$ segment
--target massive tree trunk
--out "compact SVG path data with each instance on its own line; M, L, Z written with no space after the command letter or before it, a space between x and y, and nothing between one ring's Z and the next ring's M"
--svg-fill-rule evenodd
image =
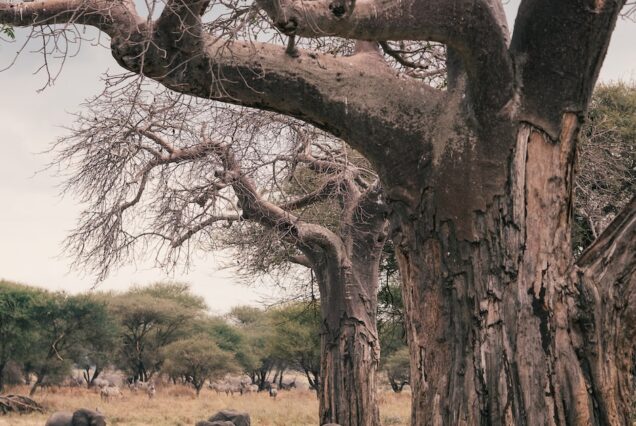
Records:
M565 113L557 140L529 124L497 126L496 134L511 147L487 154L468 150L469 136L453 157L441 158L430 177L435 187L411 208L401 206L394 211L402 213L393 218L398 259L402 275L408 337L411 354L411 384L413 391L413 424L490 424L494 425L627 424L631 398L630 371L634 343L633 334L626 334L621 325L631 322L634 314L625 309L634 297L634 245L636 229L634 202L617 221L605 247L605 254L587 254L576 265L572 255L570 235L572 179L578 116ZM500 194L483 200L488 185Z
M376 252L371 258L351 260L351 256L346 256L334 265L328 260L317 265L315 272L321 291L322 329L321 342L321 373L319 394L320 406L320 424L333 423L344 425L358 425L373 426L380 425L376 391L380 352L380 345L376 323L379 251L376 246Z

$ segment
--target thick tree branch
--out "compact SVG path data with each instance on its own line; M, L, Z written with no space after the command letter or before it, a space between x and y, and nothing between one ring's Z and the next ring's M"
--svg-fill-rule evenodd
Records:
M636 196L631 202L583 254L576 264L574 278L579 290L573 329L578 330L581 336L580 341L574 341L578 345L591 381L596 389L610 396L598 399L599 409L604 424L616 424L628 422L627 417L620 418L612 404L630 400L621 400L620 395L631 394L633 390L632 372L634 351L636 347ZM618 410L619 415L627 414L631 406L626 405Z
M285 54L283 46L225 40L201 30L200 18L196 16L199 2L175 0L169 3L161 17L154 23L147 24L125 3L105 3L112 7L103 11L101 6L91 6L94 14L82 12L87 3L54 0L32 3L39 6L29 19L18 20L15 8L27 10L34 7L25 2L14 5L1 2L0 22L24 26L34 25L33 18L38 11L57 4L59 13L48 18L50 23L80 22L95 26L111 35L112 54L121 66L130 71L147 76L176 91L198 97L267 110L298 118L346 140L375 164L386 158L387 152L402 158L407 143L424 140L429 129L420 124L439 114L443 94L418 81L400 79L387 67L369 66L367 51L348 57L335 58L330 55L301 52L300 57L294 59ZM395 150L387 149L390 141L401 141Z
M499 111L510 99L512 94L513 71L508 49L509 34L500 0L447 0L425 1L410 0L398 2L382 0L357 0L352 11L340 13L341 8L334 8L335 0L257 0L258 5L266 11L276 26L285 34L312 37L337 36L354 39L379 41L394 40L423 40L440 42L453 48L460 54L471 83L470 88L476 105L485 112Z
M306 267L311 269L313 266L310 260L307 256L298 254L297 255L291 256L288 258L290 262Z
M624 345L623 349L630 351L634 350L636 343L636 291L636 196L625 208L586 251L582 255L577 262L578 272L586 284L593 286L590 294L596 293L600 295L600 302L597 307L598 312L604 311L606 315L600 318L610 318L613 322L615 317L622 318L619 324L624 340L619 342ZM604 328L596 326L600 331Z
M569 1L537 0L523 0L517 14L511 47L517 69L517 88L521 102L518 118L531 123L545 131L553 140L557 140L561 130L563 115L568 112L584 114L606 52L619 13L626 0L602 1L583 0Z
M619 282L626 286L635 287L630 291L636 295L636 196L626 207L602 233L591 246L586 249L577 262L577 266L581 269L597 283L601 283L605 286L612 286Z
M44 0L40 1L15 3L0 1L0 23L21 27L28 26L64 24L73 23L94 26L112 37L112 36L132 33L143 22L136 12L133 2L128 0Z
M386 159L387 152L394 153L386 145L400 138L402 143L415 138L413 130L426 132L420 125L424 117L436 114L435 108L442 99L441 94L420 83L400 80L386 68L365 66L357 61L358 57L334 58L329 55L303 53L298 60L290 59L279 46L234 42L230 44L207 44L195 55L181 66L170 70L155 69L146 61L144 67L145 73L173 90L201 97L273 111L298 118L344 139L373 160ZM125 54L121 57L139 57ZM127 64L134 70L137 65ZM407 127L411 127L408 133L403 130Z

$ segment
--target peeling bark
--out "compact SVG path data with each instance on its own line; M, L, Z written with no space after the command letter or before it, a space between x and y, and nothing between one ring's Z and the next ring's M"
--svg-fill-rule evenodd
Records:
M494 198L493 204L483 211L468 211L454 220L437 221L435 208L441 201L433 192L420 206L418 223L399 218L397 254L403 276L408 336L412 356L413 424L526 424L628 424L631 399L631 365L634 347L633 327L625 326L632 313L636 264L634 258L636 220L633 211L618 218L613 234L582 258L580 266L575 267L570 246L572 171L578 122L576 114L563 114L559 139L554 141L544 132L528 124L520 125L510 154L507 193ZM472 223L472 240L459 237L459 227ZM605 255L593 260L596 249Z

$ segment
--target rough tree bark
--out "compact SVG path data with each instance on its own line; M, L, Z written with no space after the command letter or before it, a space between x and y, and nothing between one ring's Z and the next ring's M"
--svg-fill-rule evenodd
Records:
M310 260L320 288L323 325L321 340L321 373L319 393L320 403L320 424L333 423L344 425L379 425L379 419L376 386L380 355L380 346L376 319L378 282L380 257L386 238L384 205L379 201L377 192L372 191L364 197L353 207L348 220L342 221L340 235L343 243L335 250L316 252L312 249L306 250L306 255Z
M378 279L380 258L387 234L386 207L381 198L381 188L376 183L362 192L355 183L355 176L345 169L339 186L343 186L340 199L342 210L338 232L333 232L325 227L305 222L289 212L320 196L315 194L279 206L265 200L259 193L253 180L244 175L230 148L218 143L214 149L227 167L225 181L232 186L241 206L243 217L279 231L282 238L293 243L304 255L293 258L296 263L309 267L314 271L320 289L322 322L320 387L318 391L320 403L320 424L333 423L344 425L379 425L379 414L376 396L376 373L379 366L380 348L376 322ZM313 158L309 153L301 156L313 169L339 170L343 165Z
M449 46L449 88L444 93L395 75L372 49L362 50L347 59L303 52L296 59L284 54L282 47L264 44L222 43L203 33L198 15L205 2L170 0L161 17L150 25L138 18L131 4L115 3L106 14L100 1L47 1L10 6L0 2L0 22L23 25L71 20L96 26L111 35L113 55L124 68L150 76L170 88L198 96L265 109L297 117L343 138L371 161L381 178L392 211L390 217L401 272L412 363L413 425L494 424L540 425L589 424L628 424L631 395L629 365L634 351L635 269L635 206L633 202L576 264L569 247L573 168L578 130L623 1L583 0L522 0L511 42L498 0L447 0L387 2L380 0L363 0L335 6L330 0L257 0L277 27L287 34L314 37L333 35L362 40L434 40ZM61 13L71 8L83 10L80 14ZM323 271L325 286L333 275ZM359 324L345 324L350 334ZM224 77L222 91L215 76Z

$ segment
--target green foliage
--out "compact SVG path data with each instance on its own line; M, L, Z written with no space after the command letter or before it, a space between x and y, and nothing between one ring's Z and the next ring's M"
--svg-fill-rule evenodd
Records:
M15 32L12 26L11 26L4 24L0 24L0 35L4 34L5 35L9 37L11 39L15 39Z
M47 383L54 383L66 375L73 364L73 357L84 347L89 345L88 341L99 339L103 325L103 319L106 314L104 305L84 295L70 296L64 293L56 293L40 292L31 310L31 314L35 322L33 337L29 344L29 350L25 360L26 367L38 377L31 391L32 395L38 386Z
M385 359L384 365L384 369L387 373L390 384L395 392L400 392L405 385L409 383L410 371L410 360L408 347L404 346Z
M310 305L303 303L294 303L271 310L270 317L273 331L271 344L272 356L280 362L305 372L312 381L318 380L320 371L320 350L321 346L320 337L321 324L320 307L314 304Z
M75 349L73 356L76 366L84 371L84 377L88 383L95 379L107 366L114 362L116 353L113 349L118 346L121 331L113 316L107 311L106 304L103 300L92 297L88 297L95 302L95 309L91 318L92 324L89 328L83 330L82 345Z
M263 324L263 322L266 318L266 313L261 309L257 307L249 306L238 306L233 308L230 313L230 317L240 326L243 327L258 326Z
M259 382L259 386L262 386L270 372L275 367L276 361L272 352L272 336L274 332L267 312L257 307L245 306L239 306L232 309L230 317L237 325L237 329L241 336L241 341L236 352L236 358L243 369L247 374L251 376L254 382Z
M165 359L164 371L174 377L182 377L194 386L198 395L206 380L215 380L228 373L236 371L238 367L232 353L221 349L214 340L204 335L199 335L171 343L162 350L162 354Z
M202 299L189 293L189 287L179 284L170 283L166 284L155 284L151 286L142 288L136 287L125 293L113 296L109 301L109 310L116 320L121 331L121 347L118 365L137 379L146 381L154 374L159 371L164 360L160 349L184 336L187 332L192 321L202 315L205 307Z
M33 338L35 319L33 316L33 309L37 295L37 291L31 288L4 281L0 281L0 392L4 384L4 369L9 361L19 362L25 358L29 348L30 343Z
M383 361L396 351L404 346L406 342L406 338L404 314L404 306L400 284L398 266L394 248L391 241L384 245L380 267L380 288L378 294L378 305L377 318Z
M126 293L132 295L145 295L161 299L173 301L180 306L186 309L190 309L194 311L201 311L207 309L205 302L201 296L194 295L191 291L189 284L185 283L171 282L161 282L142 287L136 286Z

